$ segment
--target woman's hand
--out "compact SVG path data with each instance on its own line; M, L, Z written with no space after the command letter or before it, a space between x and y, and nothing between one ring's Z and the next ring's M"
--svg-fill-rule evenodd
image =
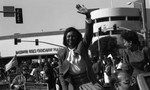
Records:
M88 9L83 5L77 4L76 7L78 10L77 12L81 14L86 15L87 18L90 18L90 13Z

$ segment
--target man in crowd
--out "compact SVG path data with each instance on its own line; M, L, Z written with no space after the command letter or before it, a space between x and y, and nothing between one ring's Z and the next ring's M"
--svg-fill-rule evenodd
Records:
M12 90L13 89L20 90L24 90L24 83L27 82L31 82L35 83L36 80L35 77L31 76L29 72L29 69L27 65L22 65L21 68L21 74L17 75L13 80L10 86Z

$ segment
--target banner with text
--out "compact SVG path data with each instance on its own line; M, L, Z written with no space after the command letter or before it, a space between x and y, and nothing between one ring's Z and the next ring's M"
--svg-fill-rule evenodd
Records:
M24 50L20 50L16 51L16 54L20 56L21 54L21 56L24 55L31 55L44 54L56 54L59 49L62 49L60 48L41 48L37 49L32 49Z

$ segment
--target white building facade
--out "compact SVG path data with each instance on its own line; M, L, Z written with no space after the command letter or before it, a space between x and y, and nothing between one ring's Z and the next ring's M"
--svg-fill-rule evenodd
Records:
M93 42L99 38L100 38L107 35L115 36L116 37L117 35L117 40L120 41L119 35L122 31L123 30L133 30L137 32L138 32L139 36L141 37L140 39L146 38L145 37L145 35L141 33L143 29L142 14L139 8L106 8L102 9L96 10L92 12L91 13L92 19L93 19L95 23L94 24L94 33L96 33L101 29L102 33L103 32L107 34L101 35L98 37L94 37L94 41ZM150 21L148 18L147 20L147 28L149 32L150 29ZM150 14L148 8L147 10L147 19ZM117 28L117 31L115 31L113 27L115 24ZM117 43L122 43L120 42L119 42Z

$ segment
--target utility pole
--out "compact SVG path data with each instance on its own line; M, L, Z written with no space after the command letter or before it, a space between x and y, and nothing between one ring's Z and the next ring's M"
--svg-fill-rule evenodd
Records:
M144 34L145 38L145 46L148 46L149 45L148 34L149 33L147 25L147 16L146 7L145 0L137 0L133 2L130 2L127 4L130 5L132 3L134 4L134 8L139 8L139 11L140 9L142 16L141 14L142 18L143 30L140 31Z
M149 44L148 35L149 31L147 25L147 16L146 5L146 1L144 0L138 0L135 2L139 2L137 3L134 3L134 7L137 8L139 8L140 9L143 14L143 19L142 17L143 23L143 28L144 30L146 43L145 43L147 47ZM137 4L140 3L141 3L142 6L140 6ZM141 7L141 10L140 8Z
M146 5L145 0L139 0L137 1L142 1L140 2L144 5L142 5L143 9L142 7L143 11L143 17L144 27L143 27L145 30L145 34L146 46L150 45L149 44L148 35L149 32L147 26L147 16Z

